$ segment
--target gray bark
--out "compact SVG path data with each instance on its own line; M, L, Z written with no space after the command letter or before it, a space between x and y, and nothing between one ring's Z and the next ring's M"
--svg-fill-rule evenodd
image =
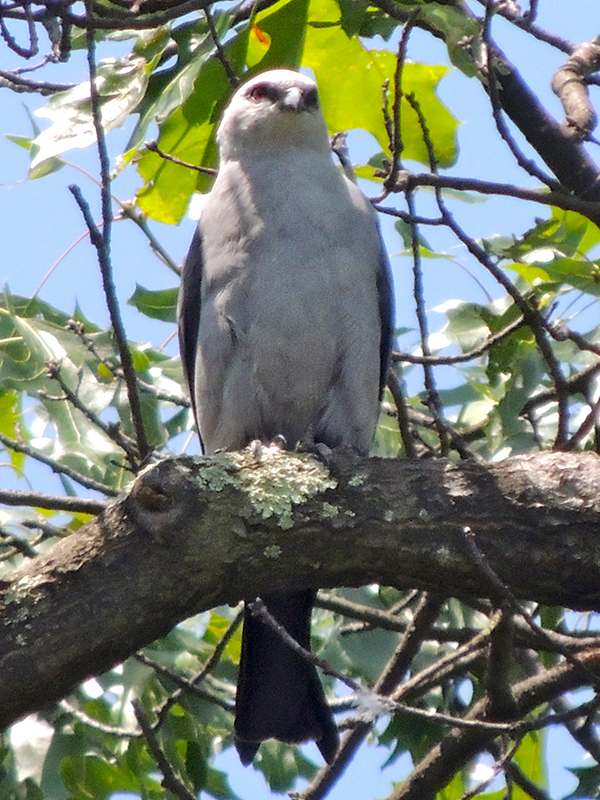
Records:
M498 588L466 542L469 528L485 563L517 598L585 610L600 610L600 459L593 454L547 453L514 457L499 463L359 459L344 453L334 454L328 468L308 455L296 455L269 448L259 452L228 453L202 459L179 458L161 462L139 475L128 494L114 502L97 519L0 580L0 727L65 695L85 678L105 671L192 614L225 603L236 603L268 589L364 585L370 582L431 590L440 595L498 599Z

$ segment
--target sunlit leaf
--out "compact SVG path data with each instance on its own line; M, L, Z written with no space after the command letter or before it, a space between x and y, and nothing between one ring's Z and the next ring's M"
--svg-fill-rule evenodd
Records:
M12 439L17 438L17 425L19 421L21 413L21 408L20 395L16 392L12 390L8 390L0 394L0 432ZM9 451L11 462L17 474L21 475L24 467L26 457L24 454L13 451Z
M322 107L330 132L361 128L373 134L384 151L389 154L389 143L383 120L381 108L382 87L385 80L392 81L397 60L392 52L380 50L366 50L357 38L348 38L340 23L340 10L335 0L312 0L302 64L313 69L319 86ZM457 122L435 94L436 85L447 72L447 67L408 63L403 66L403 90L405 94L413 93L428 124L431 139L440 166L448 166L455 162L457 154L455 139ZM403 158L412 159L428 165L429 159L416 114L405 99L402 103L402 126ZM336 23L332 26L322 27L323 23Z
M137 283L136 288L132 296L127 300L128 304L134 306L142 313L151 318L167 322L176 322L177 299L178 295L178 288L159 290L149 290Z
M52 120L52 125L41 132L32 143L33 160L30 168L34 169L44 161L70 149L87 147L97 139L92 114L92 107L89 82L84 82L72 89L53 95L47 105L36 111L37 115ZM149 76L149 68L145 59L132 53L120 59L105 59L98 64L97 86L101 108L102 125L106 133L123 124L143 96Z

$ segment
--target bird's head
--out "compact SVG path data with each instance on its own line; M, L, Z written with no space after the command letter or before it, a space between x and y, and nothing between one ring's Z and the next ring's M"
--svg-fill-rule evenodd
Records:
M320 106L316 83L309 77L291 70L277 69L259 74L238 88L223 115L217 135L222 158L226 159L247 151L259 149L268 151L272 147L279 149L286 147L330 151L327 129Z

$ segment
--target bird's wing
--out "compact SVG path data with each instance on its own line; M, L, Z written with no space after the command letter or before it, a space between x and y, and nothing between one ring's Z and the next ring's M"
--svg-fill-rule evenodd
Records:
M201 307L201 289L203 265L202 240L199 224L194 235L182 269L178 308L179 330L179 340L183 371L189 388L190 398L194 415L197 421L197 413L194 388L195 382L195 369ZM199 440L203 449L202 440Z
M379 399L382 400L386 384L387 374L389 366L393 339L394 309L394 302L393 285L390 266L384 244L380 232L380 244L379 261L376 280L381 328L380 353Z

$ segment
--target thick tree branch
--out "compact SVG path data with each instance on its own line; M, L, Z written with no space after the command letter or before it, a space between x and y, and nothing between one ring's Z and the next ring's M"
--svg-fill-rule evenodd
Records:
M106 670L164 633L179 621L203 609L256 596L267 589L361 585L375 581L401 588L416 587L448 596L497 598L465 543L465 525L472 530L480 553L515 596L579 609L600 610L600 460L595 454L547 453L516 457L487 466L475 462L370 460L335 453L329 470L310 456L285 453L274 447L257 452L229 453L203 459L169 459L142 472L125 498L112 503L99 518L0 580L0 725L5 725L69 692L80 680Z

